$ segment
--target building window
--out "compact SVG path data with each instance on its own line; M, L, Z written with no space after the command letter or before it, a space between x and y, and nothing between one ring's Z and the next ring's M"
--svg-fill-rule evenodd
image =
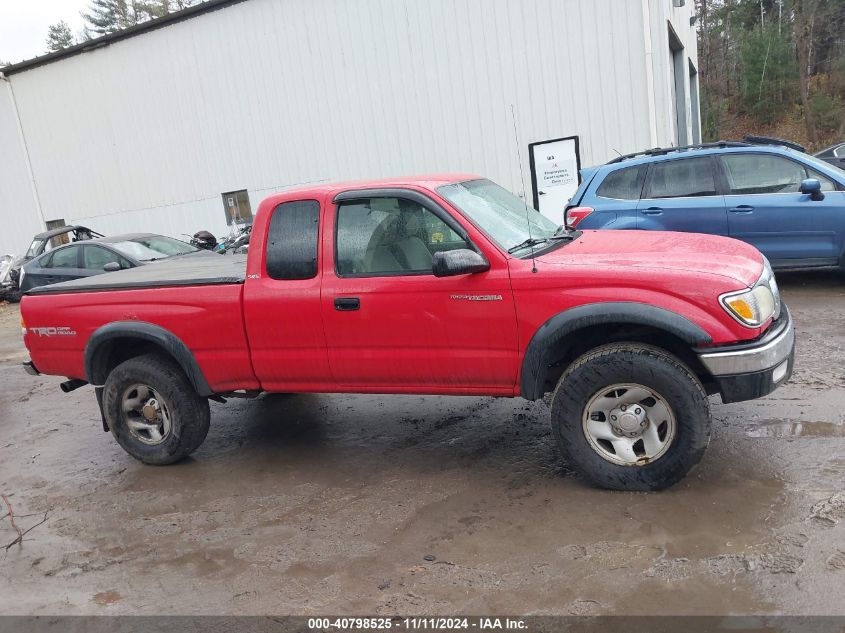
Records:
M253 218L247 190L239 190L237 191L227 192L222 194L222 198L227 225L238 224L252 224Z

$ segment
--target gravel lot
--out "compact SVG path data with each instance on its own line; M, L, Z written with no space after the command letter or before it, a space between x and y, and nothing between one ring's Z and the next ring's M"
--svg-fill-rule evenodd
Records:
M90 386L65 396L58 388L60 378L27 376L18 365L27 356L20 339L18 306L0 305L0 492L8 497L22 530L48 519L26 535L23 545L2 549L17 536L7 517L0 521L0 613L7 614L715 614L734 613L845 614L845 283L845 277L835 272L778 275L797 325L798 353L793 381L764 400L730 405L714 404L714 437L702 465L678 487L656 494L615 493L588 488L567 469L553 444L545 403L486 398L320 395L275 396L212 406L212 427L207 441L192 458L174 467L146 467L128 457L102 429Z

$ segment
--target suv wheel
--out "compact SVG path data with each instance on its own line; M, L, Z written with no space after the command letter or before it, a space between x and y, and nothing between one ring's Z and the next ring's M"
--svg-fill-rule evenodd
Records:
M566 460L594 484L607 489L639 491L659 490L670 486L682 479L701 458L709 442L711 422L709 404L705 391L696 377L679 359L656 347L631 343L619 343L599 347L581 356L562 375L552 399L552 427Z
M159 355L149 354L130 359L120 364L110 373L104 385L103 404L109 428L120 446L133 457L147 464L161 465L175 463L191 453L202 444L209 430L210 414L208 401L196 393L181 368L172 361Z

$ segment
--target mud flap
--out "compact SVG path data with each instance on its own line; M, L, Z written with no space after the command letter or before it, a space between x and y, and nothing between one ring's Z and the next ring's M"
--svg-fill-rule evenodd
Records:
M110 431L105 415L103 405L103 387L95 387L95 393L98 405L100 411L103 428L104 432L108 432Z

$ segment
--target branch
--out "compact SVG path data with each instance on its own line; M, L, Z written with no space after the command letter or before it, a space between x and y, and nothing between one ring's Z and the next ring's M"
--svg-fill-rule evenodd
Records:
M18 535L18 539L22 538L23 533L20 529L15 522L15 517L13 509L10 502L8 498L5 494L0 494L0 496L6 505L8 511L7 515L13 528L14 528Z
M23 541L23 537L30 532L47 521L49 517L49 512L45 512L42 520L37 523L26 530L20 533L18 537L8 544L3 547L7 551L16 544L21 545Z

